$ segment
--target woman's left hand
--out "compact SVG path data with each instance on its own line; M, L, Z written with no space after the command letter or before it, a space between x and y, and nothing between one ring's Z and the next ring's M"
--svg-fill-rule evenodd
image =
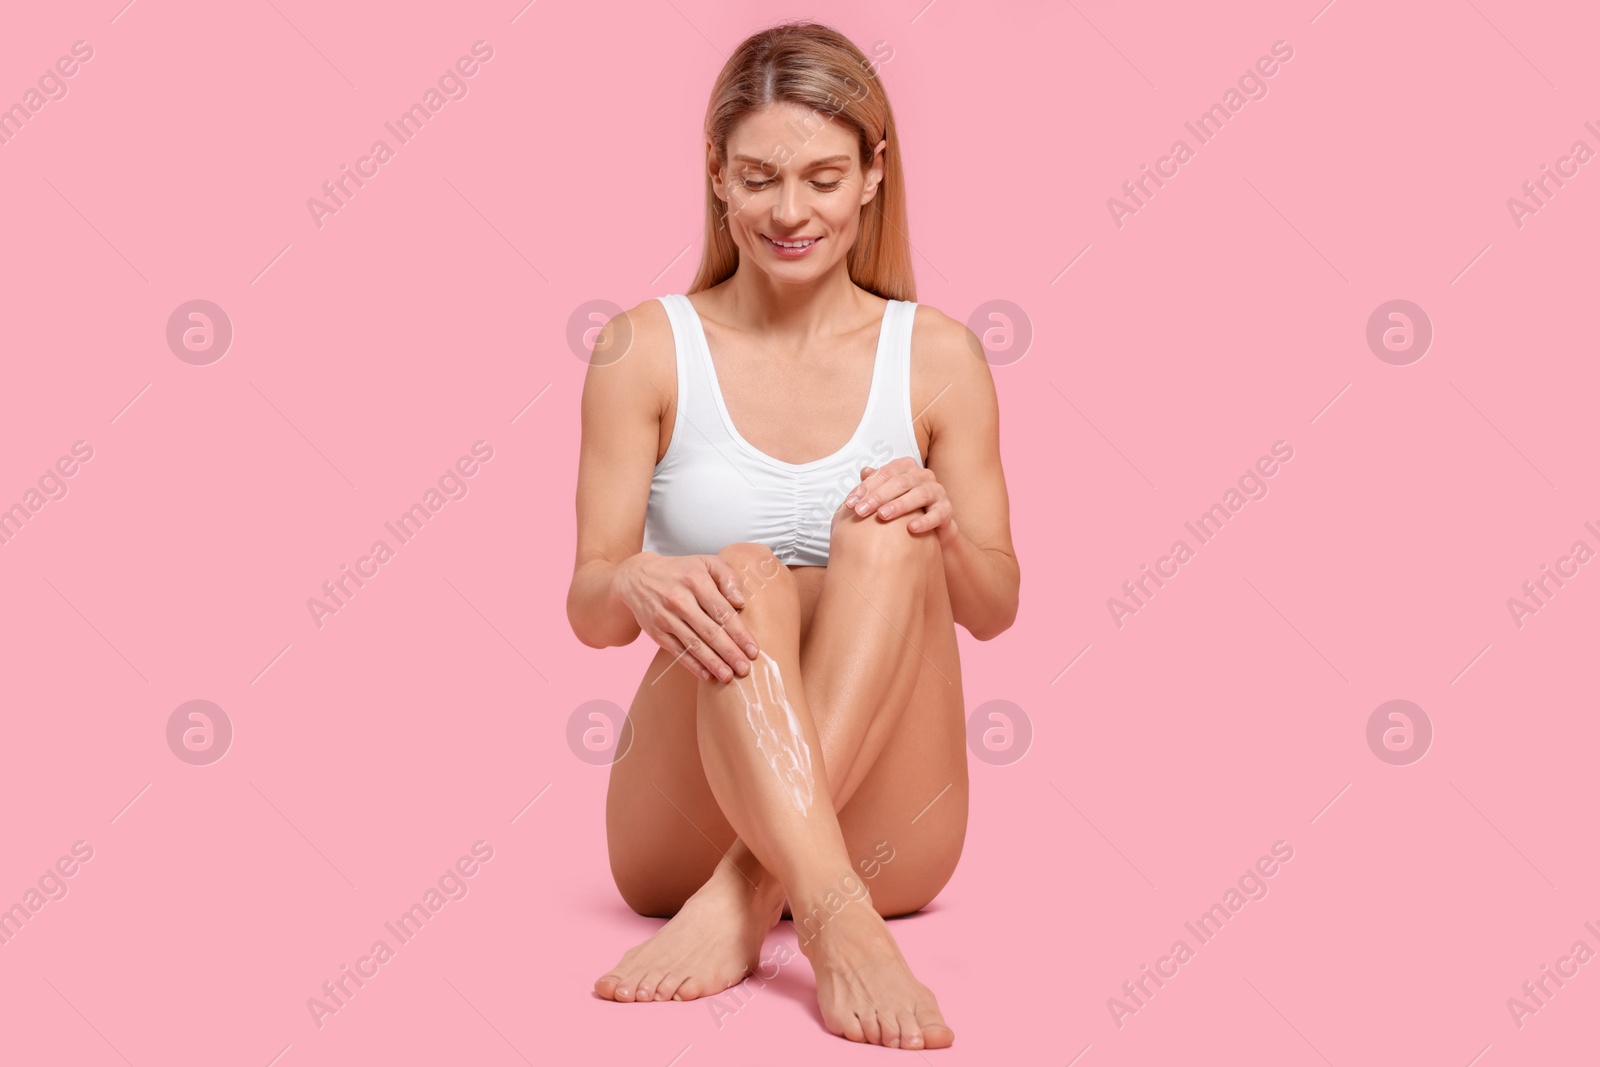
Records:
M863 517L875 512L880 519L890 520L920 507L924 513L911 519L907 526L914 535L934 531L942 545L947 544L956 536L956 526L951 503L945 490L931 470L918 464L909 457L896 457L880 468L862 467L862 481L845 499L844 506Z

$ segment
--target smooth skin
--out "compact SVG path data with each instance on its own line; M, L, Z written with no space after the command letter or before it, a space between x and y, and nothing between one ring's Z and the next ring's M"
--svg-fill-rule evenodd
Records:
M861 481L833 515L827 567L785 567L766 547L741 541L704 556L664 557L641 551L650 477L678 427L674 341L664 309L652 299L605 326L595 350L625 353L590 365L583 393L576 562L567 607L574 633L591 648L628 645L643 631L660 646L632 701L633 745L612 770L607 809L609 856L619 890L634 911L670 920L594 983L597 995L620 1003L690 999L717 994L756 970L764 936L787 913L815 974L821 1015L828 1030L848 1039L907 1049L946 1047L955 1039L931 992L916 980L883 919L920 910L944 887L960 856L967 818L965 726L955 625L986 641L1015 621L1020 573L1011 541L993 381L970 330L921 304L913 324L911 400L924 467L903 456L861 471ZM885 301L853 284L845 266L860 214L882 181L882 141L864 167L853 130L792 105L777 103L745 119L730 138L725 167L707 142L707 165L741 258L731 279L691 297L706 329L728 411L747 442L792 464L831 454L850 438L864 410ZM811 804L803 813L756 745L744 701L770 657L816 769ZM819 239L802 259L783 258L771 242Z

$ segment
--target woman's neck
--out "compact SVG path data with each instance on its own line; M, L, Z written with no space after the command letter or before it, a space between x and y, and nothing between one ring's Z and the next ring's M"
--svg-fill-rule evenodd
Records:
M771 335L788 335L798 338L841 333L859 323L867 310L866 294L850 279L846 262L842 261L820 278L800 284L782 283L742 259L733 276L717 288L719 316L738 328Z

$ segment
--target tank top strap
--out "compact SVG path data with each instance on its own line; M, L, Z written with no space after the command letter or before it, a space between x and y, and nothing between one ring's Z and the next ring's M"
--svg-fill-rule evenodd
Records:
M697 401L696 393L707 387L701 360L707 356L701 352L700 335L695 318L697 312L684 294L668 294L657 298L667 312L673 336L677 391L676 413L675 425L680 425L701 406ZM673 436L678 436L675 428Z
M885 312L883 357L886 361L886 377L878 401L884 414L891 418L909 406L910 384L910 363L912 328L917 305L913 302L895 300L889 303Z

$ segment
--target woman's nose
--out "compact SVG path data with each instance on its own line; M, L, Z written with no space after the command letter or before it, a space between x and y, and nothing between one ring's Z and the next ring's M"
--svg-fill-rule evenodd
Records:
M773 210L774 221L789 227L797 226L807 218L807 211L803 201L802 186L797 183L784 183L780 188L778 198Z

